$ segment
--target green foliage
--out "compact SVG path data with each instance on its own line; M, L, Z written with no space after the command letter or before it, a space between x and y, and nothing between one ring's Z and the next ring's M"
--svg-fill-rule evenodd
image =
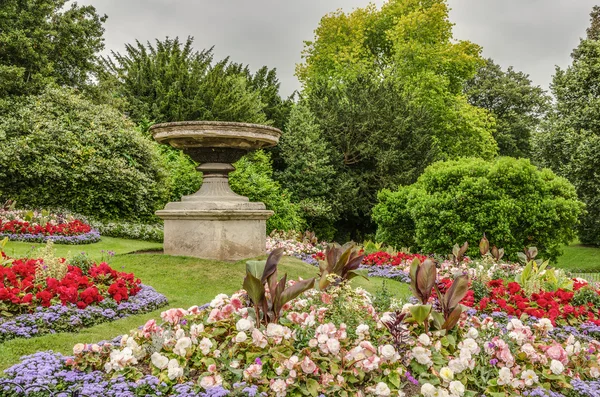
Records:
M546 169L540 170L524 159L500 158L492 162L476 159L467 159L435 163L429 167L414 185L402 187L396 192L387 191L380 194L380 201L374 210L374 221L379 225L378 235L392 239L386 243L400 247L402 243L393 239L393 220L398 219L408 226L411 219L415 226L413 231L416 247L426 252L447 252L457 243L478 241L483 233L496 245L504 248L509 258L514 259L523 248L535 245L543 256L553 260L560 254L561 246L572 241L577 220L583 209L583 204L577 200L575 190L569 182ZM476 255L480 248L475 246L468 251L468 255Z
M92 220L88 223L94 228L104 237L116 237L139 240L158 242L163 242L164 237L163 224L148 224L132 222L116 221L100 221Z
M0 197L14 199L22 205L37 208L66 208L74 212L103 219L142 219L152 217L155 210L163 205L167 196L164 171L154 144L140 134L124 116L110 107L94 104L66 88L49 87L39 95L14 100L0 109Z
M107 16L99 16L93 6L81 6L76 3L67 4L68 0L39 0L35 1L3 0L0 9L0 98L13 95L36 94L42 90L46 84L54 82L60 85L82 88L88 81L88 74L96 68L96 53L104 48L102 35L104 31L102 26Z
M575 186L580 199L586 203L586 213L582 215L579 230L579 238L582 243L600 245L600 175L598 171L600 164L600 43L598 35L598 28L600 21L600 7L595 6L592 12L592 25L588 31L588 38L581 40L579 46L572 52L573 64L564 70L557 68L552 85L552 91L556 100L551 113L541 132L535 138L536 158L541 165L549 167L560 175L569 179Z
M249 197L251 201L256 201L263 202L266 206L266 208L275 212L275 214L267 220L267 234L274 230L281 230L285 231L294 230L304 230L305 223L299 207L291 201L290 195L286 189L282 188L280 184L273 179L273 173L270 156L269 154L263 151L257 151L247 155L235 163L236 171L230 174L230 187L238 194Z
M510 67L505 71L489 58L486 64L480 68L474 78L468 81L464 89L470 104L490 111L496 119L496 127L494 133L494 138L498 144L499 154L503 156L520 157L528 158L531 154L531 136L539 124L549 104L549 98L539 86L533 86L529 76Z
M377 226L376 240L380 242L385 242L390 245L397 247L409 247L416 248L415 234L415 223L412 218L409 208L407 204L412 191L409 185L394 192L387 189L380 191L377 196L379 204L374 207L372 213L372 217Z
M92 259L87 256L85 252L81 252L73 256L67 260L68 264L72 266L79 267L82 271L84 275L88 273L89 269L96 263Z
M193 49L193 38L189 37L184 44L177 38L143 44L138 41L134 44L127 44L124 54L112 52L112 57L103 58L104 71L100 76L101 81L116 81L116 95L126 98L125 110L135 122L139 122L145 119L160 122L199 120L213 120L264 123L268 121L267 115L273 118L276 123L283 123L290 105L279 97L279 84L274 71L264 67L253 76L247 67L230 62L228 58L214 63L212 49L197 51Z
M581 305L587 306L590 302L594 308L600 308L600 294L592 288L587 287L583 287L575 293L571 302L572 306L576 307Z
M286 129L279 143L279 154L284 170L275 174L277 180L290 192L292 200L298 203L303 212L308 225L308 229L313 230L322 239L330 240L334 234L329 230L325 230L324 226L333 224L337 219L338 215L334 207L339 207L335 198L334 181L335 171L332 164L331 151L321 134L319 126L315 118L305 104L301 103L293 107Z
M480 48L472 43L453 40L446 1L390 0L379 10L374 4L347 14L340 11L324 16L316 30L315 41L305 43L304 62L297 67L297 74L303 84L305 104L318 122L320 134L324 140L335 172L335 194L330 202L340 218L336 223L338 238L349 237L361 239L373 229L370 213L379 190L414 182L427 165L436 160L468 155L492 158L498 150L492 136L493 121L487 111L470 105L462 93L462 86L484 62L479 56Z

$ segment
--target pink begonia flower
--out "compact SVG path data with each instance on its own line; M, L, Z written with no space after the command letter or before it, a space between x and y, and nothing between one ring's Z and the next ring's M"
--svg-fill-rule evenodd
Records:
M168 322L174 325L178 324L182 318L188 314L186 310L180 308L176 308L174 309L170 309L166 311L161 313L161 319L166 322Z
M267 347L268 341L266 337L261 331L256 328L254 328L252 332L252 334L253 344L261 348Z
M315 363L307 356L305 356L301 363L301 367L304 373L309 374L314 374L317 369L317 367Z
M321 296L321 301L325 304L331 304L332 300L332 296L331 295L326 293L322 293Z
M555 342L551 346L547 348L546 353L546 354L551 360L555 360L560 361L565 366L568 362L568 355L565 349L559 344Z

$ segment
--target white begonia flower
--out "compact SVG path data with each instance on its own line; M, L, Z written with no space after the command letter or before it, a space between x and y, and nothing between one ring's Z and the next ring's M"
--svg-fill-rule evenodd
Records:
M461 381L451 381L449 385L449 390L452 396L459 397L463 396L465 391L465 388Z
M437 394L435 395L438 397L448 397L450 396L449 392L445 389L441 387L438 387L436 391Z
M553 330L554 327L553 326L551 321L547 318L541 318L535 326L540 330L544 332L548 332Z
M461 359L453 359L449 361L448 366L455 374L460 373L466 369L467 367L463 362Z
M365 335L369 333L369 326L365 324L360 324L357 328L356 330L356 334L359 335Z
M173 380L182 377L184 372L183 368L180 367L178 361L175 359L171 359L168 364L168 375L169 379Z
M431 344L431 340L429 336L426 334L422 334L418 337L418 341L425 346L429 346Z
M161 370L165 369L168 365L169 361L168 357L164 356L157 352L154 352L151 356L151 361L153 365Z
M380 355L385 359L389 361L394 360L396 357L396 350L393 345L387 344L380 348Z
M461 351L466 349L467 350L472 354L477 354L480 352L480 348L478 344L474 339L470 338L467 338L458 344L458 348L462 350Z
M182 337L184 338L179 339L173 349L173 353L174 353L180 356L185 357L187 353L187 350L192 344L191 338L187 337Z
M329 353L335 355L339 353L340 349L340 344L338 340L334 338L331 338L327 340L326 344L327 348L329 351Z
M84 351L85 347L86 346L82 343L77 343L73 348L73 354L76 355L80 354Z
M521 373L521 379L524 380L526 386L532 386L533 384L538 383L539 378L535 371L531 370L527 370Z
M379 382L376 387L375 389L375 393L378 397L379 396L387 397L391 395L391 391L387 384L383 382Z
M270 386L271 390L274 392L276 397L283 397L287 395L287 382L281 379L276 379Z
M551 370L553 374L558 375L562 374L564 370L564 366L560 361L556 360L553 359L550 364L550 370Z
M182 329L178 329L175 333L175 339L179 339L185 336L185 331Z
M199 347L201 351L204 355L207 355L210 351L210 350L213 345L213 344L208 338L204 337L199 344Z
M236 324L236 327L237 331L244 332L250 330L252 327L253 329L253 324L250 320L242 318L243 319L238 320Z
M592 367L590 370L590 376L593 378L600 378L600 369L597 367Z
M479 332L473 327L471 327L467 333L467 335L466 335L468 338L477 339L479 335Z
M211 301L210 306L213 308L219 308L224 305L225 305L225 299L229 299L228 295L224 294L219 294Z
M454 378L454 372L448 367L442 367L439 372L440 376L444 381L448 382L453 380Z
M421 394L425 397L436 397L437 392L436 387L430 384L430 383L426 383L422 385L421 390Z
M502 367L499 371L498 380L498 382L497 380L498 385L507 385L511 383L512 379L512 374L509 368L506 367Z
M278 324L273 323L269 323L266 330L266 335L269 337L280 337L282 338L284 334L284 327Z
M430 366L433 364L430 358L431 353L429 350L419 346L413 348L412 351L413 358L417 360L420 364Z
M245 342L247 339L248 338L246 333L244 332L240 332L236 335L235 340L238 344L239 343Z

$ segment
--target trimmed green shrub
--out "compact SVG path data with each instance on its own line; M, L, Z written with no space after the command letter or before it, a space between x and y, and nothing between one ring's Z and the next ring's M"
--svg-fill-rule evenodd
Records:
M59 207L96 218L107 219L151 219L155 210L163 206L167 198L166 174L155 145L140 132L119 112L107 106L94 104L67 88L49 87L39 95L8 101L0 105L0 198L16 200L21 205L40 208Z
M274 229L286 231L293 230L304 230L306 225L304 220L301 214L301 210L297 204L292 203L289 192L281 187L279 183L273 180L273 172L270 154L261 151L257 151L247 155L235 163L236 171L230 174L230 187L237 193L248 197L252 201L259 201L264 203L267 209L274 211L276 213L267 220L267 233L270 233Z
M536 246L543 258L555 259L560 253L560 247L574 239L579 216L585 207L578 199L574 188L567 180L546 169L540 170L527 160L502 157L492 162L476 159L465 159L435 163L428 167L415 184L401 188L396 192L384 190L378 194L379 202L373 210L373 218L378 226L377 239L396 246L412 245L425 252L449 252L455 243L471 242L470 254L475 256L478 251L477 244L484 232L492 244L505 249L509 258L516 259L516 254L525 247Z
M141 240L156 242L163 242L164 234L164 228L162 224L147 224L127 222L117 221L110 221L106 222L93 220L89 222L102 236Z

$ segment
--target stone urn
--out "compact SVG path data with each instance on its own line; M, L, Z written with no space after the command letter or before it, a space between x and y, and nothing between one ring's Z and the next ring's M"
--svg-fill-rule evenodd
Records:
M164 253L170 255L179 255L220 260L239 260L264 254L266 242L266 220L274 213L265 209L265 204L258 202L250 202L248 198L237 194L231 190L228 181L229 173L235 170L232 164L251 151L276 145L281 135L281 131L273 127L243 123L223 122L193 121L155 124L149 130L156 141L181 150L201 165L196 169L203 173L203 183L201 189L193 195L182 197L181 201L168 203L163 210L157 211L156 215L164 220Z

